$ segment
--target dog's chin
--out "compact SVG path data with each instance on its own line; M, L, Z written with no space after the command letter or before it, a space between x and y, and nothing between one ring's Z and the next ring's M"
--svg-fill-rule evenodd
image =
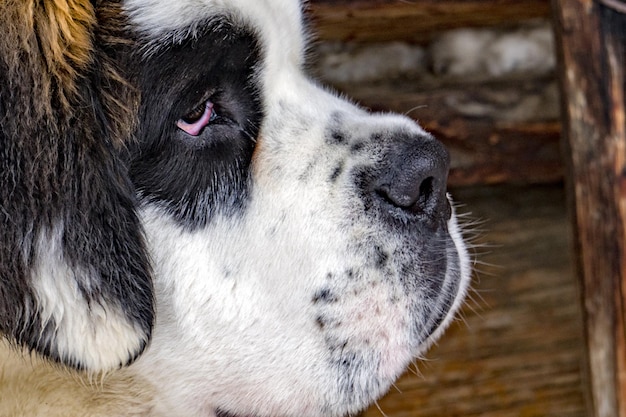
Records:
M313 416L335 417L356 415L384 395L416 357L423 357L444 332L451 322L455 311L463 296L464 286L455 287L456 292L450 292L441 298L441 304L438 308L441 313L438 317L431 317L424 319L432 324L432 328L421 333L419 341L404 339L404 343L398 343L385 349L368 352L362 352L362 359L370 356L379 358L377 369L370 368L358 365L359 360L355 360L354 366L346 367L341 375L337 375L335 380L344 382L326 393L327 397L335 400L316 404L302 405L302 410L292 404L287 411L282 408L285 404L265 404L261 410L253 405L238 404L231 408L217 408L210 417L290 417ZM294 398L294 402L302 401L302 398ZM271 385L271 380L266 383Z

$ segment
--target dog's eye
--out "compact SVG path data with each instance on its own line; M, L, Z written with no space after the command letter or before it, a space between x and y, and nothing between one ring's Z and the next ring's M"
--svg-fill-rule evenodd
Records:
M207 125L218 117L214 109L214 104L208 100L184 116L176 122L176 126L188 134L194 136L198 136Z

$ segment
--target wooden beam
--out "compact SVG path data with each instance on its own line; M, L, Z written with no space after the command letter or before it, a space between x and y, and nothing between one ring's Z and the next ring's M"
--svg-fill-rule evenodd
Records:
M467 27L510 26L524 20L535 18L546 18L550 16L550 0L424 0L416 1L383 0L311 0L308 9L315 35L322 40L331 40L369 42L376 42L394 40L403 40L424 44L435 32L456 28Z
M565 120L564 132L569 155L572 205L577 233L577 250L582 289L585 326L587 343L588 371L592 417L626 417L626 177L626 113L625 109L626 69L626 3L615 0L553 0L557 22L557 31L561 52L561 76Z

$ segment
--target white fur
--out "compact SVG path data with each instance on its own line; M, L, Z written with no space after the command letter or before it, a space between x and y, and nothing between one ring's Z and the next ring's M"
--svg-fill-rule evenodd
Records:
M35 243L35 261L31 277L31 287L34 292L43 326L52 321L56 326L56 340L54 344L58 349L59 356L72 359L89 368L101 369L106 368L114 368L126 363L140 350L141 342L137 337L142 331L134 328L115 306L97 302L88 303L80 293L75 276L82 276L81 282L85 285L89 285L90 271L69 267L63 256L61 240L63 227L59 225L53 231L41 234ZM121 349L117 350L111 348L110 340L116 340Z

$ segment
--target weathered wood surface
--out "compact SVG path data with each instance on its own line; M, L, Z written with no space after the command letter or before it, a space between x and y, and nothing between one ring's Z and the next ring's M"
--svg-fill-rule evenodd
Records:
M445 144L451 152L452 164L449 180L451 186L504 183L552 183L563 179L562 151L560 145L560 123L556 114L541 104L550 88L550 81L545 79L525 80L508 80L476 84L438 85L425 88L423 84L412 83L354 86L343 87L342 91L373 111L391 110L406 114L415 119ZM530 111L528 103L537 103L537 108Z
M388 0L313 0L308 4L311 18L320 39L364 42L392 40L404 40L420 43L428 39L437 31L463 27L477 27L511 25L522 20L540 17L548 17L550 13L550 0L430 0L410 1Z
M567 219L563 190L558 187L499 187L453 189L454 197L464 204L463 211L472 213L472 218L485 220L478 228L485 230L475 242L482 246L475 250L480 254L470 302L462 311L462 318L452 325L437 346L426 355L426 360L417 363L418 374L409 370L384 399L364 413L364 417L580 417L587 416L581 379L581 365L584 348L581 312L576 278L572 267L570 223Z
M561 74L564 96L565 130L570 158L571 195L577 233L577 249L584 300L584 312L588 354L588 369L594 417L626 417L626 160L626 113L625 109L626 69L626 4L622 1L554 0L557 17L557 31L561 46L562 58Z

